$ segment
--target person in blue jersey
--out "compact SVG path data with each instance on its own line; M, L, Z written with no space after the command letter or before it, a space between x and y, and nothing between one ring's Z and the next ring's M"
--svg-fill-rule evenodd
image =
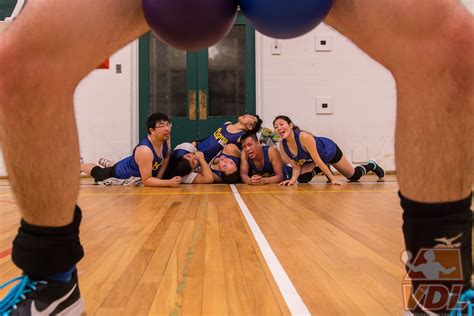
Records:
M177 186L181 183L181 177L177 176L170 179L162 179L164 173L169 162L170 152L170 140L171 124L168 117L162 113L154 113L148 117L147 122L148 136L142 139L134 149L132 155L121 160L111 167L104 167L91 163L81 164L81 171L92 176L96 182L103 181L110 178L124 179L128 179L132 177L140 177L144 186L154 187Z
M141 0L100 1L94 0L70 0L66 1L27 1L22 13L0 37L0 143L13 194L21 214L18 231L13 241L11 259L22 275L0 286L4 288L16 281L5 298L0 299L0 315L62 314L80 315L84 309L79 287L76 265L85 255L79 236L82 212L77 202L80 187L79 176L79 144L73 103L76 86L105 58L150 30L145 20ZM412 261L428 248L450 248L458 253L461 278L424 282L413 278L410 305L404 307L414 314L467 314L473 294L471 287L472 263L472 192L474 151L472 146L474 83L474 17L460 0L336 0L324 22L345 36L375 61L381 64L394 77L397 104L395 153L406 250L412 254ZM426 295L427 286L444 289L442 295ZM462 304L456 311L451 307L458 301ZM459 290L463 290L467 296L460 295ZM90 266L92 271L102 268ZM451 302L450 306L438 302Z
M241 182L239 170L241 159L241 153L238 147L234 144L227 144L224 148L221 154L217 156L209 163L213 176L215 183L225 183L229 184Z
M204 139L193 142L197 149L199 151L203 152L205 159L208 163L222 151L226 145L239 143L241 136L246 132L252 132L256 133L261 129L262 121L258 115L252 115L246 114L239 117L237 122L233 124L231 122L227 122L218 127L216 131L210 136Z
M273 124L275 131L281 138L281 145L280 149L283 155L289 159L293 168L293 174L291 179L281 182L281 185L292 185L298 182L302 183L311 181L312 177L320 170L325 174L331 184L340 185L343 183L337 181L327 165L331 165L350 181L357 181L365 174L370 171L374 172L379 178L383 178L385 173L383 169L373 160L369 160L368 164L353 167L334 141L328 138L319 136L314 136L308 132L302 131L296 126L293 123L289 117L281 115L274 119Z
M292 168L283 164L280 153L276 147L272 146L262 145L255 133L246 133L241 137L242 149L240 169L240 175L243 182L250 185L259 185L280 183L285 179L290 179L292 175Z
M208 184L213 183L214 179L209 164L205 161L203 153L198 151L194 145L190 143L181 143L175 147L171 154L170 161L164 175L164 179L171 179L177 176L181 176L181 184Z

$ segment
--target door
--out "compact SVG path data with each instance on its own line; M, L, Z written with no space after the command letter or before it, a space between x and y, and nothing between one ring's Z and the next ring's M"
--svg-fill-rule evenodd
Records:
M174 49L162 42L151 33L144 35L140 40L140 136L144 137L146 133L146 117L152 112L162 112L168 115L173 123L172 134L172 145L187 141L191 141L209 136L219 125L226 121L236 121L238 116L246 113L255 114L255 32L246 22L243 17L239 16L234 26L227 36L218 43L208 49L196 52L187 52Z

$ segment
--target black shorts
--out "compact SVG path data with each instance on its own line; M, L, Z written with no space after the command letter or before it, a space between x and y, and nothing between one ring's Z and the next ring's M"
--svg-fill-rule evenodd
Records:
M343 153L341 149L336 145L336 151L335 155L331 161L329 161L329 164L333 164L337 163L342 159L343 155Z
M94 179L97 182L102 181L106 179L111 178L115 176L114 167L109 167L103 168L99 166L95 166L91 171L91 175Z

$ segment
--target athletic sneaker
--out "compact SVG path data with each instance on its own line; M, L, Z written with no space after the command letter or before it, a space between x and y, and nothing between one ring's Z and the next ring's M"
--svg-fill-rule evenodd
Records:
M14 282L18 282L9 292L4 299L0 301L0 315L5 316L44 316L48 315L77 316L82 314L84 310L84 303L78 287L77 270L72 274L71 280L65 283L33 280L26 276L22 276L11 280L4 284L0 285L1 289Z
M105 158L101 158L98 160L98 164L106 168L109 167L113 167L115 164L116 163Z
M115 178L111 177L113 178L108 178L102 181L97 182L97 184L105 186L141 186L144 184L143 183L140 177L131 177L127 179L121 179Z
M456 308L451 311L450 316L456 316L469 315L473 315L474 309L474 290L470 289L467 289L461 296L461 297L458 302Z
M380 178L380 179L384 177L385 173L383 169L377 164L375 160L370 160L369 159L368 164L371 164L375 166L373 172L378 176L376 177Z

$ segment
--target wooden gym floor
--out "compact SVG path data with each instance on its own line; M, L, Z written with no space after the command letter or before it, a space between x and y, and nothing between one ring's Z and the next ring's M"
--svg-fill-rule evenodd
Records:
M397 195L398 187L395 177L388 175L384 182L376 182L375 176L367 176L359 183L337 186L325 185L323 177L317 177L315 183L288 187L269 185L260 187L217 185L186 185L179 188L103 187L93 185L90 179L83 179L79 201L84 213L81 229L81 238L87 254L78 265L81 292L86 301L86 315L277 315L281 314L346 315L400 315L402 311L402 283L405 271L399 256L403 248L401 211ZM7 180L0 180L0 284L20 274L10 260L10 250L20 217Z

